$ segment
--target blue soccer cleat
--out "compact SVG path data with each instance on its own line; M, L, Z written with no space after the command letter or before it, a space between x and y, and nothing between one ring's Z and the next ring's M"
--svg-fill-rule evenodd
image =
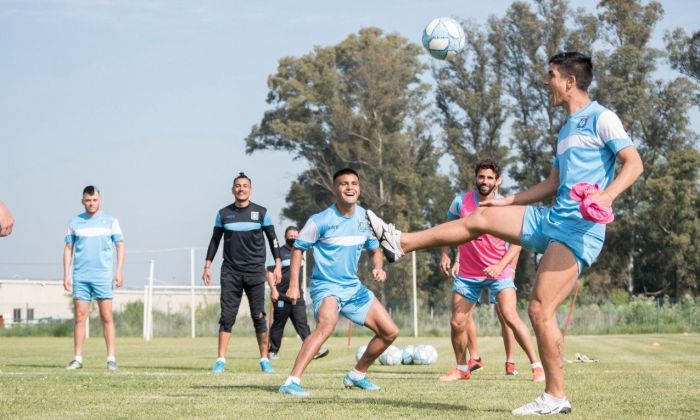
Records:
M272 367L269 361L265 360L261 360L260 362L260 366L263 373L274 373L274 369Z
M220 374L224 372L225 368L225 362L223 361L217 360L214 365L211 371L211 373L216 374Z
M348 373L343 377L343 383L346 388L350 388L357 387L364 390L375 391L380 389L380 387L367 379L367 377L360 380L353 380Z
M301 385L293 382L288 385L282 385L279 389L279 393L284 394L292 395L300 397L309 397L310 393L306 392L301 386Z

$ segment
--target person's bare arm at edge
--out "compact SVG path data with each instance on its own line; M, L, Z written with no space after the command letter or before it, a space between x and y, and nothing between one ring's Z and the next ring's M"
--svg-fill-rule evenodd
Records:
M553 167L548 178L526 190L501 199L489 200L485 200L479 203L480 207L519 205L525 205L542 201L552 197L555 195L559 186L559 170Z
M295 248L292 252L290 262L290 280L288 289L286 295L288 297L292 304L297 304L296 303L299 298L299 275L301 266L302 254L302 250Z
M125 250L124 241L120 241L115 244L117 257L117 265L114 277L114 283L117 288L120 288L123 284L123 271Z
M622 166L617 176L605 190L596 192L592 190L589 195L593 195L599 204L606 207L611 207L615 199L626 190L633 185L642 173L644 168L640 155L635 147L630 146L620 150L617 154L617 158L622 162Z
M64 248L63 259L64 278L63 285L65 291L70 293L72 291L71 287L72 283L72 277L71 266L73 249L73 245L69 243L66 243Z
M386 279L386 273L383 269L383 265L384 259L383 254L380 248L370 251L373 264L373 268L372 272L374 280L378 282L384 282Z
M266 271L266 278L268 285L269 285L271 294L270 294L272 302L275 303L278 301L279 297L279 293L276 287L276 286L273 273L269 271Z
M501 260L497 263L484 269L484 273L491 278L496 278L501 275L501 274L505 268L509 263L513 263L513 267L517 264L517 260L521 251L521 246L511 244Z

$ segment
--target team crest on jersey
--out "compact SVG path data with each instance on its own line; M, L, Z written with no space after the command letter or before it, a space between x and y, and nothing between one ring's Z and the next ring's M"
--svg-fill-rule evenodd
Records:
M583 117L585 118L580 119L577 125L577 128L584 128L586 126L588 117Z
M255 221L259 220L259 212L258 212L255 211L250 213L251 220L255 220Z
M365 231L370 230L370 226L368 221L366 220L360 220L362 221L358 221L358 227L360 231Z

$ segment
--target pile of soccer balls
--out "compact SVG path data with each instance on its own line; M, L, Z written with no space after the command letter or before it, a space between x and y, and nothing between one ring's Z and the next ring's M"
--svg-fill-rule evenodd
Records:
M402 364L407 365L411 364L418 365L427 365L435 363L438 358L438 354L435 348L429 345L420 344L415 346L411 345L407 345L402 349L392 345L388 348L380 355L379 360L380 364L389 366ZM363 345L358 348L355 355L356 362L360 360L366 349L367 345Z

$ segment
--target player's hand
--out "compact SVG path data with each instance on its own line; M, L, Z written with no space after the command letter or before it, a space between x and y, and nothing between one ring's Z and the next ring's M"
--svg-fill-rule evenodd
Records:
M206 268L205 267L202 277L202 279L205 286L210 286L211 282L210 269Z
M451 275L450 270L451 264L451 260L448 254L444 253L442 255L439 263L440 269L444 275L449 276Z
M286 293L287 298L290 300L293 305L296 304L297 300L300 298L298 287L293 288L290 286Z
M375 281L380 282L384 282L386 279L386 272L381 268L375 268L372 270L372 274Z
M279 285L281 283L282 277L282 273L281 264L277 265L276 265L273 272L274 282L275 285Z
M612 207L614 199L611 195L605 191L600 191L592 188L587 191L587 196L592 196L599 205L605 207Z
M64 277L63 285L65 291L71 293L72 291L72 287L71 289L72 283L71 278L69 277Z
M114 283L116 287L116 288L120 288L122 286L123 282L123 278L121 273L116 273L114 277Z
M509 196L504 198L498 199L489 199L479 202L479 207L500 207L512 205L515 198L514 194Z
M501 275L504 269L505 268L497 264L488 267L483 270L484 273L490 278L496 278Z
M15 221L12 215L7 207L2 203L0 203L0 237L7 236L11 234Z
M456 278L459 272L459 263L457 260L452 267L450 271L450 275L454 278Z
M279 293L276 287L272 286L274 287L271 287L271 298L272 302L276 303L279 299Z

